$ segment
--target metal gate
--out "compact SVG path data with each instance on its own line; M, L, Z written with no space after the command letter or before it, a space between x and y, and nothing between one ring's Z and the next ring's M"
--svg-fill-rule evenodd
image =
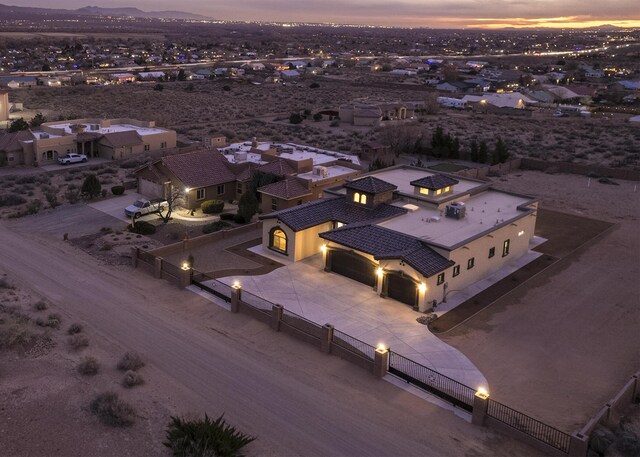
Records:
M408 277L399 275L399 274L390 273L385 276L387 284L386 295L389 297L416 308L418 303L418 289L416 283Z
M351 252L339 250L331 250L327 253L330 257L329 262L332 271L372 287L376 284L375 266L369 260L357 254Z

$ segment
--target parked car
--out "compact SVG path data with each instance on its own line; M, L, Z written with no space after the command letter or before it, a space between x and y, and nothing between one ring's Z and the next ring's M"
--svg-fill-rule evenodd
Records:
M59 164L66 165L74 163L86 162L87 160L87 156L83 154L82 154L71 153L64 156L58 158L58 160Z
M145 200L141 199L135 201L131 206L126 207L124 211L126 216L138 218L143 215L151 213L163 211L168 205L167 201L163 199L159 199Z

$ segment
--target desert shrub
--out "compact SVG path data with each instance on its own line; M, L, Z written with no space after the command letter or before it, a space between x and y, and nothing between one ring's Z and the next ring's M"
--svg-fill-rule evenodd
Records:
M101 191L101 195L104 199L106 197L108 192L107 189L102 189ZM111 182L111 180L107 181L110 182ZM106 180L105 183L107 183Z
M209 224L204 225L202 228L202 233L207 234L219 231L229 227L231 226L227 222L221 221L216 221Z
M81 375L91 376L96 375L99 371L100 364L96 358L88 356L83 358L78 365L77 370Z
M304 119L302 115L298 113L292 113L289 117L289 123L294 124L298 124L302 123Z
M78 351L88 346L89 344L89 338L84 335L77 334L71 336L68 341L70 348L76 351Z
M320 87L319 83L315 82L314 82L309 85L309 88L314 89L318 88Z
M130 388L135 386L144 384L144 379L142 375L132 370L126 372L122 381L122 385L127 388Z
M620 430L617 434L617 438L615 444L615 449L622 455L626 457L636 457L640 455L640 438L637 434L630 430Z
M168 426L164 445L172 450L174 456L209 456L228 457L239 456L242 448L256 439L256 438L238 431L235 427L227 424L222 415L214 421L205 414L205 419L188 420L178 417L172 417Z
M25 203L27 201L21 195L13 194L9 194L5 195L0 195L0 207L15 206Z
M57 329L60 327L62 319L60 315L56 313L51 313L46 320L39 317L36 321L36 325L43 327L48 327Z
M140 355L136 352L126 352L123 356L118 363L117 368L122 371L135 371L143 367L145 363Z
M117 393L113 392L105 392L96 396L90 403L90 410L103 424L116 427L127 427L132 425L135 420L135 409L131 405L120 399Z
M81 324L75 323L74 323L70 325L67 331L68 334L70 335L74 335L82 332L83 328Z
M8 319L5 321L4 319L0 321L0 349L11 349L20 346L26 346L31 340L33 336L29 331L25 323L15 319Z
M34 308L38 311L42 311L47 309L48 307L47 303L45 301L41 300L36 303L35 302Z
M224 208L224 201L220 200L207 200L202 203L200 207L203 213L208 214L216 214L221 212Z
M155 233L156 229L154 225L148 222L144 221L136 221L133 226L129 225L127 229L130 232L139 234L144 235L150 235Z
M129 159L120 163L120 168L124 169L128 169L137 168L141 163L138 161L134 159Z
M235 214L233 219L234 221L235 222L239 224L244 224L247 222L244 216L243 215L238 213L239 214Z
M14 289L14 287L9 281L4 278L0 278L0 289Z
M163 91L164 89L164 85L160 83L157 83L154 87L153 91Z
M84 195L88 198L94 198L100 195L102 189L101 184L97 176L93 173L87 175L84 180L82 185L81 192Z
M123 195L125 191L125 190L124 186L120 185L115 186L111 187L111 190L112 194L117 196L119 195Z
M26 210L27 214L31 215L36 214L39 212L42 207L42 201L39 199L35 199L28 203Z
M597 427L592 433L589 442L589 448L593 451L600 455L604 455L609 447L613 444L615 440L615 436L613 432L607 428L603 427Z
M221 213L219 216L221 221L222 220L227 221L229 220L233 220L235 215L232 213Z
M74 204L78 202L80 198L80 193L75 187L75 185L73 189L70 185L68 189L65 193L65 197L70 204Z

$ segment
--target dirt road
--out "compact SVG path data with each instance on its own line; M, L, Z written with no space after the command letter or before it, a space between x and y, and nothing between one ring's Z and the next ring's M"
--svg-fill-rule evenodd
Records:
M0 223L0 268L10 271L16 280L56 304L68 318L83 322L91 332L117 353L132 349L141 352L149 362L155 402L177 405L173 414L209 412L213 416L225 411L227 418L242 429L260 437L247 450L250 455L369 456L397 455L408 456L537 455L536 451L516 441L469 424L449 412L422 400L335 357L326 355L244 316L231 314L188 292L180 290L126 267L117 269L100 265L91 257L63 242L46 236L39 238L12 231ZM65 432L65 440L83 443L82 455L112 455L108 444L99 446L70 425ZM0 437L0 447L10 455L21 455L29 444L17 437L4 434ZM60 422L77 420L61 414ZM37 448L28 455L45 455ZM157 444L147 454L157 454Z

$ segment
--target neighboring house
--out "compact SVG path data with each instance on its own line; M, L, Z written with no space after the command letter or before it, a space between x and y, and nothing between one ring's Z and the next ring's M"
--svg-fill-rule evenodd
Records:
M86 154L90 158L99 157L109 159L121 159L141 152L152 152L176 147L176 131L156 127L154 121L143 121L124 118L122 119L80 119L45 123L40 126L38 131L31 132L31 138L21 140L22 150L14 155L13 165L29 165L40 166L57 162L58 157L70 153Z
M29 130L20 131L11 133L7 133L0 135L0 165L6 165L11 166L20 164L23 153L23 147L22 142L34 141L34 134Z
M8 76L4 77L0 77L0 86L7 87L12 89L23 88L35 87L37 84L37 78L32 76Z
M531 197L493 190L488 182L430 172L424 169L406 166L395 166L354 179L343 186L326 191L326 198L260 216L263 221L263 248L296 262L314 255L323 255L325 270L340 274L371 287L375 293L401 301L420 311L425 311L444 300L448 292L459 291L514 262L528 253L535 229L537 201Z
M465 93L482 92L483 88L477 84L473 83L468 83L465 81L455 81L453 82L444 82L435 86L436 90L444 92L453 93Z
M515 92L513 93L490 93L482 95L466 95L462 97L461 101L474 107L482 108L487 105L499 108L524 109L529 104L536 104L537 102L523 94Z
M371 163L377 160L388 165L392 163L395 158L395 156L389 147L377 142L366 142L361 145L360 152L360 157L365 160Z
M314 199L314 195L308 187L309 182L295 177L288 177L282 180L261 187L257 189L261 196L261 212L268 213L298 205Z
M395 120L393 121L412 119L414 118L416 109L419 104L415 102L390 101L370 99L365 98L339 106L339 115L341 122L345 122L357 126L377 126L383 121Z

